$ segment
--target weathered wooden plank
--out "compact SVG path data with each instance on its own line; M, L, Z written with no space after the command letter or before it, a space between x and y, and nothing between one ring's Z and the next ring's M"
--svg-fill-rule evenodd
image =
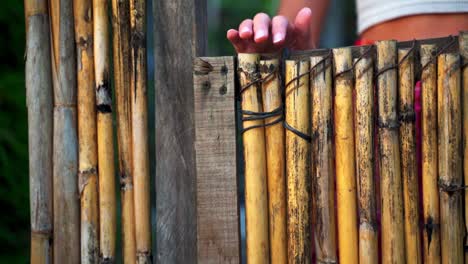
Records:
M193 263L196 258L196 201L194 136L192 58L196 55L203 55L206 45L206 0L175 0L173 1L155 1L153 6L155 39L154 46L155 57L156 159L156 208L157 212L156 231L157 254L155 259L156 263Z
M198 263L240 263L239 212L237 194L236 147L235 103L234 66L233 57L214 57L212 58L196 58L194 66L195 147L196 154L197 190L197 235Z

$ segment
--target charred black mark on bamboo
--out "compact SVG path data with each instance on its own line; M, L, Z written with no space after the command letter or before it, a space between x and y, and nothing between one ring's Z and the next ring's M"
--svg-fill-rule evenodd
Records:
M400 110L399 115L399 119L400 123L415 123L416 120L415 113L414 109L412 105L405 104L402 110Z
M103 257L101 254L99 262L101 264L114 264L115 262L116 261L112 258L108 257Z
M120 173L120 189L123 191L125 191L133 188L133 180L129 173Z
M87 35L85 39L85 37L80 37L76 43L77 47L77 63L78 61L77 69L81 71L83 69L82 64L82 52L86 52L87 53L89 57L93 56L93 39L92 35Z
M439 229L439 225L436 223L435 223L433 218L431 217L427 218L424 225L424 230L426 233L428 240L428 248L430 248L430 246L432 239L432 234L437 230Z
M103 78L105 79L100 83L96 89L97 91L96 97L97 107L97 111L100 113L112 113L112 100L111 89L107 78ZM107 75L106 73L105 76Z

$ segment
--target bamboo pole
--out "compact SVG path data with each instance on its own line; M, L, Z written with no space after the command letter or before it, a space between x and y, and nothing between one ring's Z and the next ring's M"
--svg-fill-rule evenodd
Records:
M415 130L414 90L415 81L414 80L414 51L407 49L398 49L398 61L402 63L399 66L399 78L398 109L400 117L400 126L399 130L400 134L401 168L401 172L403 183L404 217L405 247L406 263L422 263L419 224L419 192L416 153Z
M404 263L405 259L405 251L403 211L403 192L400 167L400 158L398 132L397 91L397 70L387 68L396 65L397 54L396 47L396 41L379 41L377 44L377 67L379 71L386 69L379 75L377 80L378 98L378 128L380 159L379 162L381 190L381 225L382 235L381 239L382 249L382 263Z
M150 205L150 187L149 164L148 137L148 116L147 93L147 85L146 76L147 72L146 63L146 37L145 22L146 18L145 9L146 1L142 0L130 0L131 47L132 64L131 69L131 92L132 126L132 148L133 166L134 188L135 225L136 247L136 253L137 263L151 263L151 227L150 220L151 216Z
M438 130L439 134L438 147L439 158L438 162L440 206L441 244L441 249L442 263L463 263L464 253L463 240L465 232L462 222L462 210L461 187L463 183L462 168L462 160L461 155L462 151L461 124L461 100L459 56L453 52L447 54L443 54L438 57L438 90L437 94L438 102Z
M355 155L354 145L353 104L353 77L349 74L343 74L335 78L335 105L334 112L335 144L336 151L335 156L337 204L339 255L339 263L358 263L358 234L356 194ZM334 49L333 52L335 63L335 72L340 73L352 67L352 56L350 48L341 48L339 49Z
M285 154L284 129L281 122L265 128L266 153L267 165L268 200L269 216L269 225L270 257L271 263L286 263L287 259L287 237L286 226L287 222L286 215L286 189L285 166ZM282 107L282 96L280 84L279 70L279 62L277 58L270 60L264 60L260 61L260 72L262 78L267 78L262 87L263 111L270 112ZM265 123L271 123L276 121L280 116L265 119Z
M423 257L424 263L440 263L440 243L439 210L439 198L437 182L438 180L438 173L437 162L438 158L437 147L437 82L436 63L430 63L422 72L421 78L422 104L422 189L423 211L424 224L423 235ZM432 54L436 52L436 45L421 45L420 51L421 63L422 67L430 61Z
M114 152L112 109L112 93L110 85L109 76L109 18L107 13L109 9L107 0L93 0L94 34L94 55L96 100L97 118L97 137L98 153L99 175L99 214L100 226L99 230L100 238L100 263L115 263L116 226L116 204L115 181Z
M97 263L99 255L99 232L98 196L97 161L96 114L95 106L96 100L94 86L94 66L93 43L93 27L92 0L74 0L73 6L74 8L75 36L77 56L77 85L78 135L79 151L78 158L79 162L78 167L78 184L80 196L81 208L81 264Z
M336 248L336 236L335 203L333 157L333 149L332 136L333 132L332 109L332 78L331 59L324 60L324 56L310 57L311 66L316 68L311 74L311 102L312 124L312 133L314 136L312 144L312 206L312 224L314 228L314 235L313 239L315 246L315 250L317 263L337 263Z
M358 188L359 220L359 263L366 264L378 263L378 229L376 215L376 200L373 167L374 169L374 151L373 147L374 137L374 94L373 71L373 59L365 57L355 64L355 102L355 126L356 168Z
M80 213L78 197L78 148L76 124L76 64L74 35L73 8L72 0L51 0L49 6L53 24L51 28L53 40L52 56L52 71L54 90L54 99L53 180L54 232L54 263L80 263Z
M122 229L123 255L124 263L136 263L136 249L134 199L134 194L132 162L132 133L131 92L131 80L130 71L131 67L130 26L130 9L128 1L112 0L113 49L114 78L117 116L117 135L119 159L119 169L121 192L122 216Z
M311 151L309 142L289 130L286 130L286 162L287 196L287 217L288 221L287 225L288 235L288 263L309 263L311 259L310 222L310 204L311 200L310 193L311 180L310 171L310 157ZM290 126L306 135L310 135L310 104L309 75L304 76L290 83L295 78L309 71L310 61L298 61L288 60L285 62L286 68L285 80L286 84L291 83L286 87L285 108L285 120Z
M52 150L53 116L53 92L51 75L50 44L49 33L50 29L47 2L46 0L25 0L26 25L26 36L27 40L25 70L28 116L29 168L30 208L31 236L30 264L43 264L52 263L52 244L51 246L53 227L52 178Z
M464 147L463 151L464 157L463 161L464 175L464 184L467 185L468 183L468 144L466 143L468 140L468 31L460 32L459 37L459 43L460 53L462 60L462 65L465 65L461 72L463 81L462 93L463 121L463 137ZM465 191L465 209L465 230L468 230L468 192ZM465 263L468 263L468 251L465 250ZM468 239L465 237L465 248L468 248Z
M258 127L244 132L243 137L245 168L245 197L246 219L246 227L247 263L269 263L268 217L267 178L264 128ZM258 70L259 56L256 54L238 54L239 65L238 68L240 83L241 86L245 86L255 80L259 75ZM260 88L258 84L254 84L245 90L242 94L242 110L247 111L262 112L262 105L260 95ZM245 128L256 125L263 125L263 120L243 121L243 127Z

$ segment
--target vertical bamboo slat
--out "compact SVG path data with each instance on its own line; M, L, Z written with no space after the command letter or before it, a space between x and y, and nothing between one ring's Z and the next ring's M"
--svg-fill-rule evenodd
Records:
M267 181L264 128L258 127L244 132L243 137L245 168L245 197L246 219L246 227L247 263L269 263L268 222L268 208ZM259 56L256 54L238 54L239 65L238 70L241 87L250 83L258 77ZM262 112L262 106L260 88L259 84L254 84L242 93L242 110L258 112ZM255 125L263 125L263 120L243 121L243 127L246 128Z
M397 73L396 69L388 69L396 64L397 58L396 41L379 41L377 44L377 66L379 72L386 68L378 77L377 83L378 95L378 128L380 159L379 162L381 190L381 225L382 235L381 239L382 249L382 263L405 263L405 253L403 205L403 190L400 167L400 157L398 131L397 94Z
M309 142L295 134L290 130L286 130L286 153L287 201L287 217L288 221L287 225L288 235L288 263L309 263L311 259L310 224L310 204L311 200L310 193L310 156L311 150ZM309 76L307 75L295 80L285 88L285 119L286 123L295 129L307 135L310 135L310 103ZM286 68L285 79L286 84L300 75L308 72L310 65L309 61L299 61L287 60L285 63Z
M332 78L331 59L324 60L324 56L317 56L310 59L311 66L316 68L311 74L311 105L312 127L312 135L314 135L312 145L312 178L311 176L313 204L312 213L312 223L314 230L314 238L315 250L317 263L337 263L336 247L335 193L334 188L333 147L332 141L333 139L332 100Z
M398 49L398 61L402 62L399 66L399 72L398 109L400 118L400 126L399 130L400 134L401 170L403 185L404 215L405 245L405 254L407 263L422 263L421 255L419 223L419 192L416 153L415 128L414 91L414 51L407 49ZM408 56L408 52L412 52Z
M271 263L286 263L287 259L286 204L285 152L284 129L281 122L274 125L265 127L266 154L267 164L268 199L269 217L269 227L270 257ZM264 60L260 61L260 71L262 79L269 76L262 85L263 111L270 112L282 107L282 97L279 74L279 63L277 58L270 60ZM264 123L271 123L277 120L280 116L276 116L265 119Z
M31 237L30 264L45 264L52 263L52 244L51 246L53 227L52 178L52 150L53 116L53 92L51 75L50 44L49 33L50 29L47 2L46 0L25 0L26 36L27 40L25 70L28 116L29 175Z
M53 180L54 230L54 263L80 263L80 213L78 195L78 149L76 121L76 64L74 35L73 8L72 0L52 0L49 5L53 23L51 28L53 40L52 57L52 69L54 89L54 101Z
M339 263L358 263L358 243L356 191L355 162L353 112L353 79L349 72L336 77L335 82L335 104L334 108L335 148L335 158L336 180L338 228ZM339 73L352 67L352 56L350 48L333 49L335 64L335 72Z
M439 189L440 201L441 250L442 263L463 263L464 253L463 240L465 233L462 223L463 219L461 193L460 187L463 183L462 166L462 160L461 115L460 62L458 54L452 53L443 54L438 57L438 91L437 95L438 101L438 154Z
M97 263L99 251L99 228L98 205L98 186L97 171L96 116L95 104L96 100L94 86L94 67L93 44L93 27L92 0L74 0L73 6L74 8L75 38L77 55L77 94L78 126L78 140L79 146L78 163L78 184L81 206L81 263Z
M122 214L122 227L123 255L124 263L136 263L136 249L134 199L134 194L132 160L132 133L131 92L131 78L130 74L131 64L131 49L130 45L131 41L130 32L130 7L128 1L112 0L113 51L114 78L117 116L117 136L119 159L119 170L121 194Z
M99 230L100 238L100 259L101 263L114 263L115 259L116 227L116 204L115 181L114 152L112 109L112 93L109 78L109 34L108 30L109 26L109 19L108 12L109 8L107 0L93 0L94 36L95 88L96 98L97 120L98 159L99 169L99 214L100 226Z
M438 180L438 168L437 161L438 157L437 148L437 80L436 63L430 63L422 72L421 78L422 102L422 194L424 223L423 234L423 257L424 263L440 263L440 242L439 209L439 198L437 182ZM424 66L430 61L432 54L436 52L436 45L421 45L420 51L421 65Z
M376 215L376 200L373 167L374 169L374 151L373 147L374 137L374 94L373 71L373 59L365 57L355 64L355 88L356 92L355 101L355 132L356 130L355 140L357 184L358 188L359 220L359 263L366 264L378 263L378 229Z
M146 63L146 16L145 9L146 1L142 0L130 0L131 47L132 64L131 69L131 98L132 120L132 152L133 164L134 192L135 223L136 251L137 263L151 263L151 229L150 220L151 216L150 203L149 154L148 147L148 115L147 92L147 85L146 76L147 72Z

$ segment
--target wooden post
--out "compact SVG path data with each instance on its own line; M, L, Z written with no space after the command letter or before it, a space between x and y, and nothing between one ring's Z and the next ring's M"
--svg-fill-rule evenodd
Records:
M403 189L400 168L400 157L398 133L397 92L397 73L396 69L388 69L396 64L397 60L396 41L379 41L377 44L377 70L381 72L377 79L378 107L379 144L380 158L379 162L381 190L381 224L382 236L381 240L382 248L382 263L405 263L405 251L403 211Z
M339 74L353 66L351 48L333 49L335 64L335 73L341 75L336 77L335 82L335 104L334 108L335 148L336 187L338 227L339 255L339 259L340 263L358 263L358 232L357 215L355 163L353 112L353 79L351 73Z
M358 193L359 213L359 263L366 264L378 263L378 229L376 215L376 201L374 177L374 150L373 146L374 140L374 104L373 59L364 57L355 65L355 87L356 91L355 102L355 130L356 166Z
M117 133L119 165L119 170L121 193L122 217L122 235L123 255L124 263L136 263L135 221L134 216L134 192L132 162L132 134L131 119L132 115L131 110L131 70L130 25L130 14L129 1L112 0L113 50L114 77L117 117Z
M287 190L288 248L288 263L308 263L311 261L310 220L311 204L310 189L311 185L310 164L310 157L311 151L310 142L288 129L286 132L286 168ZM307 136L310 136L310 101L309 78L308 74L300 78L297 77L308 72L310 65L310 61L300 61L288 60L285 62L286 68L285 81L287 85L285 93L285 123ZM297 80L291 82L295 77Z
M438 57L438 90L437 94L438 106L438 130L439 134L438 147L439 156L438 161L439 183L440 207L441 245L441 249L442 263L463 263L464 255L463 239L465 235L463 220L462 201L461 197L463 180L462 163L461 113L460 64L460 60L458 54L452 53L443 54Z
M206 0L174 0L172 1L153 1L154 26L155 76L156 138L156 215L156 242L157 248L156 263L189 263L195 260L197 255L196 233L197 229L196 216L196 177L194 139L194 123L193 112L194 106L192 66L192 57L204 55L206 47Z
M311 102L312 124L312 156L312 224L314 231L313 241L314 241L317 263L337 263L336 238L335 199L334 183L333 148L333 123L332 110L333 106L332 89L332 70L331 59L327 59L323 56L310 57L311 66L316 68L311 74Z
M76 121L76 65L72 0L51 0L50 5L50 11L52 19L52 69L54 89L54 125L53 154L53 181L54 229L54 263L80 263L80 212L78 186L78 149Z
M422 104L422 183L423 216L424 220L423 239L423 257L424 263L440 263L440 236L439 205L438 180L438 175L437 162L438 158L437 145L437 82L436 61L428 65L422 72L421 78ZM436 45L421 45L420 52L422 66L426 65L436 51Z
M116 202L115 179L114 152L113 124L112 115L113 110L112 101L112 94L109 77L109 34L108 30L109 26L109 17L108 12L109 8L107 0L93 0L94 36L94 49L95 83L97 122L97 128L99 176L99 214L100 226L99 230L100 238L99 254L101 263L114 263L115 259L116 229Z
M416 153L415 124L414 95L414 51L407 49L398 49L398 61L401 62L399 66L399 90L398 109L400 118L400 126L399 130L400 134L401 168L401 172L403 184L404 214L405 246L406 263L422 263L419 224L419 192Z
M217 57L215 58L197 58L194 65L195 129L196 138L195 142L197 175L197 221L202 224L197 226L198 263L240 263L240 240L236 158L236 137L235 76L234 57Z
M53 92L51 74L51 54L49 33L50 29L47 1L27 0L25 4L26 22L27 26L26 31L27 44L26 49L26 67L25 71L28 114L29 172L31 237L30 264L52 264L52 244L51 246L53 227L52 178L52 157L53 109Z
M267 164L268 200L269 216L270 259L272 263L286 263L287 259L287 236L286 227L287 223L286 214L286 188L285 165L285 156L284 128L281 122L265 127L266 154ZM262 85L263 111L267 112L271 112L283 107L282 104L282 95L278 59L273 59L269 60L260 60L260 73L262 78L267 78ZM282 117L279 115L265 119L265 124L273 123Z

